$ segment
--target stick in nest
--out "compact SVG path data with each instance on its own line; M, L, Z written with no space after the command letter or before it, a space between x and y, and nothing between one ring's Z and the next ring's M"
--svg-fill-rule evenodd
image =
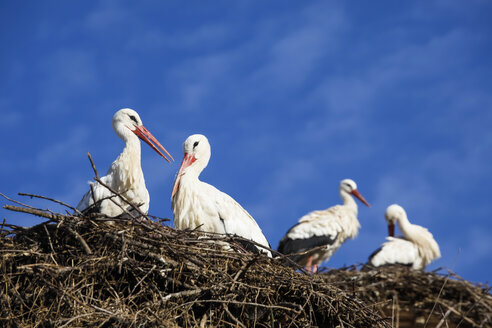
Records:
M26 196L32 198L36 198L48 200L59 204L64 206L76 212L77 212L78 215L82 215L82 213L77 209L63 202L49 197L38 195L26 193L19 192L18 195L21 196Z

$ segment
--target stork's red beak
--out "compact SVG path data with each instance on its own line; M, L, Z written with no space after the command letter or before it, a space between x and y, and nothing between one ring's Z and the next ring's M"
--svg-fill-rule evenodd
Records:
M175 179L174 186L173 185L172 195L171 197L172 199L179 188L180 180L184 170L185 169L191 165L196 161L196 158L192 155L185 153L182 163Z
M132 132L134 133L142 140L163 157L166 161L170 162L170 160L174 160L170 154L168 152L152 134L145 128L146 127L142 125L140 126L136 126L134 131L133 129ZM169 160L159 149L159 148L166 154L171 158Z
M388 226L388 235L392 237L394 237L394 231L395 227L394 223L389 223Z
M359 190L354 190L353 189L352 194L356 197L363 203L367 206L370 207L370 205L365 199L358 191Z

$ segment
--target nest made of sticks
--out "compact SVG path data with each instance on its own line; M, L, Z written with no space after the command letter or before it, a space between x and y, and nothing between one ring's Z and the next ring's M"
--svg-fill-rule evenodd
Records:
M392 327L492 327L492 297L489 286L481 284L472 284L452 272L443 273L416 271L404 266L390 266L378 268L368 266L362 267L360 271L356 265L347 268L330 270L322 275L326 282L340 288L350 295L363 301L367 304L371 304L372 309L382 315L391 317Z
M93 213L89 216L54 213L48 210L35 209L19 202L19 206L3 206L8 209L46 217L47 221L30 228L24 228L4 223L0 228L0 272L1 276L0 299L0 322L3 326L42 327L78 327L82 326L105 327L230 327L389 327L389 323L360 300L330 284L320 275L309 276L287 264L285 259L272 259L262 254L255 254L244 251L242 238L221 236L190 231L179 231L147 218L111 220Z

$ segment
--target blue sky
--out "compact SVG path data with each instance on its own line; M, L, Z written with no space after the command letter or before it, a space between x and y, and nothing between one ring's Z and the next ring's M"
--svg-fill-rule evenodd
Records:
M182 144L189 134L204 133L212 144L212 158L201 178L234 197L257 221L275 248L283 234L305 213L340 203L338 188L340 179L353 178L372 208L359 207L360 233L356 240L346 242L327 264L330 268L366 261L368 255L385 240L384 209L393 202L404 206L412 222L428 227L440 244L443 257L427 268L448 267L471 281L490 282L492 275L491 201L492 167L492 2L483 0L457 1L436 0L407 2L279 1L2 1L0 5L0 135L4 141L0 151L0 192L18 199L17 191L46 195L76 205L86 190L93 174L85 153L91 153L100 172L104 173L124 146L111 129L111 118L115 111L126 106L137 110L145 124L177 160L171 165L143 145L142 164L151 198L150 214L171 218L170 195L173 180L182 158ZM32 225L42 220L0 209L1 216L13 224ZM58 209L49 203L21 199L36 206Z

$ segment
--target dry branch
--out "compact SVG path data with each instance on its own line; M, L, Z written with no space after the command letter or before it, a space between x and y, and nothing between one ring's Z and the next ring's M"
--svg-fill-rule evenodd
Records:
M9 210L13 211L26 213L30 214L49 219L54 221L58 221L61 220L64 215L60 214L47 213L47 212L38 209L21 207L9 205L4 205L3 208Z

